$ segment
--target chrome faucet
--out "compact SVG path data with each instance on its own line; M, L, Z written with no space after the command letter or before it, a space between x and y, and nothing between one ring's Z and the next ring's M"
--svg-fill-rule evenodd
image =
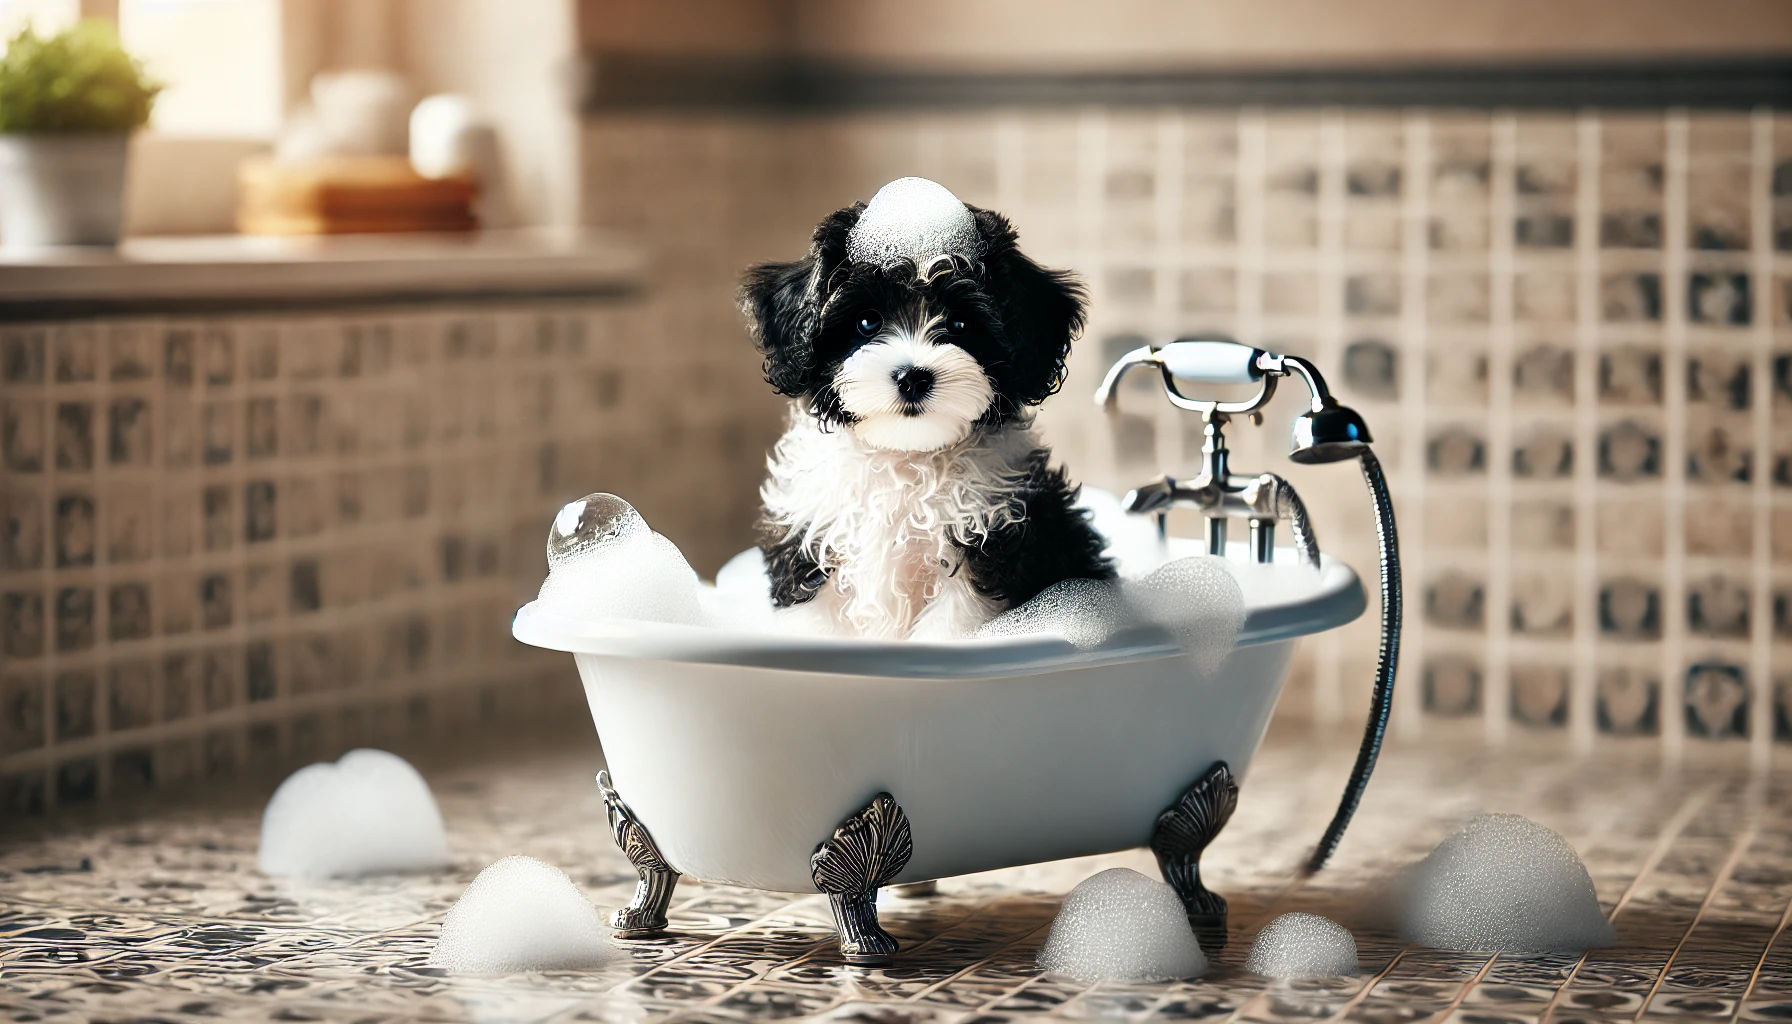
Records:
M1299 462L1326 462L1349 457L1366 448L1370 436L1359 415L1335 402L1317 368L1302 358L1266 352L1215 335L1180 339L1162 346L1145 346L1126 354L1110 368L1096 394L1096 402L1110 412L1115 411L1120 380L1136 366L1153 366L1161 372L1167 397L1177 407L1202 415L1204 434L1201 470L1187 480L1165 475L1127 493L1122 503L1126 512L1157 515L1160 535L1167 530L1167 510L1178 505L1198 508L1206 518L1207 551L1218 556L1225 554L1229 519L1244 519L1248 525L1251 557L1262 564L1273 561L1276 521L1287 518L1299 556L1317 570L1319 553L1310 518L1297 492L1286 479L1274 473L1244 474L1232 472L1224 430L1234 416L1247 416L1254 425L1262 425L1262 408L1271 400L1280 377L1296 375L1306 383L1312 396L1311 408L1296 421L1293 460ZM1257 394L1243 401L1226 402L1188 398L1178 387L1178 380L1217 384L1260 384Z
M1198 335L1130 351L1109 369L1094 398L1109 413L1117 410L1117 390L1123 376L1138 366L1153 366L1160 371L1166 396L1177 407L1201 415L1205 434L1200 473L1186 481L1165 475L1127 493L1122 503L1127 512L1156 515L1160 538L1167 534L1167 512L1174 506L1193 506L1207 517L1207 552L1224 556L1229 519L1242 518L1249 524L1252 558L1259 563L1273 562L1275 521L1287 518L1300 558L1317 570L1322 566L1307 510L1289 481L1273 473L1233 473L1223 431L1234 416L1246 416L1256 426L1281 377L1299 377L1309 391L1309 408L1295 420L1289 458L1296 463L1319 464L1358 458L1374 504L1380 561L1381 639L1371 711L1353 771L1338 810L1306 865L1308 874L1319 870L1334 851L1366 788L1385 734L1397 669L1402 617L1402 597L1397 531L1384 475L1370 445L1372 438L1361 415L1335 401L1318 369L1306 359L1259 350L1221 335ZM1179 388L1178 381L1211 384L1260 384L1254 397L1232 402L1188 398Z

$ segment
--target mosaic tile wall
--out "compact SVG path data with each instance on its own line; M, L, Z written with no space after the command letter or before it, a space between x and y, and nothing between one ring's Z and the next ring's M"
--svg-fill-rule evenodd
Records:
M1671 754L1698 740L1764 760L1792 730L1792 120L1773 115L1667 112L1609 115L1346 111L1139 111L1097 109L766 120L605 116L587 121L585 155L591 217L641 230L670 253L663 271L704 333L737 330L727 295L746 262L797 255L816 219L903 173L935 177L968 201L1009 212L1036 258L1080 270L1092 288L1093 316L1066 389L1044 412L1046 432L1079 478L1118 490L1196 463L1198 426L1141 387L1110 422L1085 401L1109 360L1146 339L1206 328L1319 359L1343 397L1369 417L1399 505L1409 609L1396 731L1411 736L1446 718L1478 717L1490 742L1535 729L1585 750L1606 736L1655 735ZM1233 427L1236 464L1288 474L1314 508L1323 545L1366 573L1375 563L1367 499L1353 467L1294 467L1281 456L1298 398L1287 391L1272 405L1267 428ZM1371 680L1375 627L1371 618L1308 644L1283 712L1356 728Z
M0 815L282 768L363 744L460 742L473 733L536 728L583 704L569 660L510 640L509 615L540 583L547 525L556 507L607 480L709 568L745 543L766 418L704 397L726 392L719 369L668 366L636 339L657 332L655 306L614 301L309 315L281 314L0 325Z
M1676 755L1691 743L1765 760L1792 728L1792 123L1771 115L1086 110L811 118L594 116L584 126L587 219L635 232L656 258L645 300L0 324L0 811L31 809L281 767L353 746L538 727L579 700L568 664L507 640L508 613L538 582L543 524L556 506L594 488L624 493L706 573L747 542L764 451L779 431L779 404L761 384L731 296L743 265L800 252L815 219L900 174L921 173L1013 216L1036 257L1083 272L1094 298L1091 328L1043 425L1074 474L1114 490L1195 464L1196 426L1139 384L1111 422L1085 400L1109 359L1145 339L1210 328L1317 358L1373 426L1399 505L1410 607L1396 732L1418 735L1466 718L1495 743L1532 731L1584 750L1620 734L1652 736ZM1286 473L1314 506L1323 546L1365 571L1375 565L1367 501L1352 467L1292 467L1281 454L1298 395L1283 394L1263 429L1233 428L1236 464ZM1368 695L1375 629L1368 619L1307 644L1281 714L1354 729Z

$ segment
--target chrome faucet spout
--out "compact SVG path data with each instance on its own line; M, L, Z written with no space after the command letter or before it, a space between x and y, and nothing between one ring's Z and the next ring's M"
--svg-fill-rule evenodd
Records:
M1110 367L1096 391L1094 397L1095 403L1111 413L1117 409L1117 390L1122 379L1127 373L1138 366L1151 365L1158 365L1156 348L1147 345L1127 353Z

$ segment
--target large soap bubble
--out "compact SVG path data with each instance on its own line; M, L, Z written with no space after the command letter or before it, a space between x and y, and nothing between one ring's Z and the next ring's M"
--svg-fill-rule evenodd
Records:
M1424 860L1407 871L1400 907L1401 932L1411 941L1437 948L1473 951L1543 952L1579 951L1612 943L1613 927L1603 916L1591 878L1575 850L1561 835L1518 814L1483 814L1439 844Z
M601 915L563 870L527 856L507 856L484 869L445 916L437 946L428 963L452 973L511 973L592 968L625 956L611 941Z
M1193 660L1198 670L1206 674L1216 671L1233 649L1247 614L1242 587L1222 559L1202 555L1170 562L1137 580L1106 581L1074 579L1054 584L1026 603L995 616L976 631L978 637L1044 634L1060 636L1086 651L1103 645L1124 630L1151 627L1166 631Z
M1111 581L1069 579L1052 585L1031 600L984 623L974 634L979 637L999 637L1040 633L1059 636L1084 649L1094 648L1105 642L1126 623L1126 615L1118 584Z
M673 542L652 531L630 504L611 494L596 493L564 506L555 518L548 542L549 572L537 599L542 610L571 617L629 619L695 624L705 621L698 578Z
M1064 974L1083 982L1112 981L1163 981L1197 977L1205 973L1208 966L1181 901L1170 886L1128 868L1113 868L1094 875L1075 886L1065 900L1036 961L1039 970Z
M449 861L444 825L427 782L406 760L381 750L359 749L344 754L337 762L312 764L296 771L279 786L264 811L258 855L259 870L268 875L318 879L423 870L443 866Z
M1135 620L1154 624L1166 629L1187 652L1202 672L1215 672L1233 649L1247 614L1243 590L1223 558L1202 555L1171 561L1136 581L1129 581L1122 587Z
M556 514L547 543L547 557L551 568L589 554L600 552L650 533L647 523L632 506L616 495L598 492L567 504Z
M1325 917L1311 913L1292 912L1279 915L1259 932L1247 956L1246 969L1262 976L1284 979L1300 979L1352 975L1358 972L1357 950L1353 935L1347 928Z

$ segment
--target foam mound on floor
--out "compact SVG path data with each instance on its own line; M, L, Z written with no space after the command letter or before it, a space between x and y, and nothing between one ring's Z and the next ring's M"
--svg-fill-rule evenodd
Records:
M448 913L429 964L457 974L504 974L534 971L587 969L602 966L624 955L612 942L600 913L562 870L529 856L508 856L483 869Z
M378 750L357 748L333 763L312 764L295 772L278 787L263 814L258 859L259 869L267 875L301 878L335 878L433 869L449 862L444 825L428 784L408 762L396 755Z
M1603 916L1590 875L1573 847L1557 833L1521 815L1482 814L1439 844L1425 859L1404 873L1399 902L1401 933L1411 941L1436 948L1471 951L1544 952L1579 951L1612 943L1613 927Z
M1113 981L1161 981L1200 977L1208 966L1179 897L1170 886L1128 868L1113 868L1087 878L1068 893L1036 962L1039 970L1063 974L1084 982Z
M1276 917L1258 933L1246 959L1246 969L1262 976L1283 979L1302 979L1354 975L1358 969L1356 945L1352 933L1345 927L1325 917L1311 913L1291 912Z

